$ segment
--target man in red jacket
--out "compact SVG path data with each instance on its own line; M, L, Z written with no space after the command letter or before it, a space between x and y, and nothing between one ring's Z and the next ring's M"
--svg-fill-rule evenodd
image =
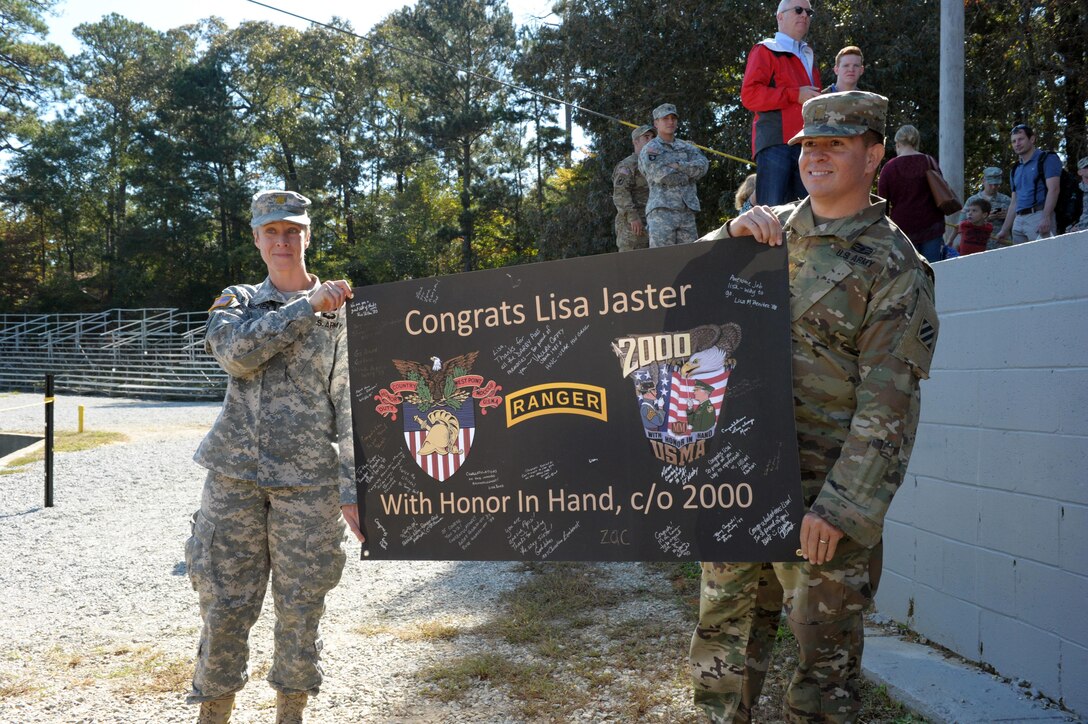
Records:
M800 131L803 125L801 111L802 103L820 94L820 78L811 47L803 41L808 32L813 14L809 0L780 0L776 14L778 31L774 37L763 40L752 48L748 58L741 94L742 105L754 113L752 140L752 149L757 168L756 195L762 205L775 206L803 198L808 194L802 183L798 166L800 147L787 145L787 141Z

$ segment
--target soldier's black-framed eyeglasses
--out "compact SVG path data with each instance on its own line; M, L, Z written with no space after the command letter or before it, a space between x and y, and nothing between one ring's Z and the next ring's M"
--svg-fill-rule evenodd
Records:
M815 14L813 9L800 6L796 6L782 11L782 12L787 13L791 11L798 15L807 14L809 18L812 18Z

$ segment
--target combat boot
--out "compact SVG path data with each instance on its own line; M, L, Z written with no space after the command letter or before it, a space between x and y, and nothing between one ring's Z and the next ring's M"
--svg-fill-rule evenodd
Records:
M235 699L234 693L230 695L201 703L199 713L197 724L229 724Z
M276 724L302 724L303 720L302 712L306 705L309 695L305 692L297 692L288 694L281 692L277 692L277 697Z

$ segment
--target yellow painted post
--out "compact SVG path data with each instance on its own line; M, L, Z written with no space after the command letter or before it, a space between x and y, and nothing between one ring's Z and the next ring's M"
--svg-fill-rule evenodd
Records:
M85 407L82 405L78 405L78 433L82 433L84 430L84 417Z

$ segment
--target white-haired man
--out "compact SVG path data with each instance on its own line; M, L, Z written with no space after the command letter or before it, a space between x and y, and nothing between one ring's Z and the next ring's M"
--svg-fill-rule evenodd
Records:
M756 194L760 204L774 206L800 199L807 195L798 169L799 147L786 144L803 127L801 109L804 102L820 94L820 75L815 63L813 49L804 41L814 13L808 0L781 0L777 7L776 17L778 30L774 37L762 40L752 48L749 54L741 91L742 105L754 113L752 136L752 152L756 162L757 179Z

